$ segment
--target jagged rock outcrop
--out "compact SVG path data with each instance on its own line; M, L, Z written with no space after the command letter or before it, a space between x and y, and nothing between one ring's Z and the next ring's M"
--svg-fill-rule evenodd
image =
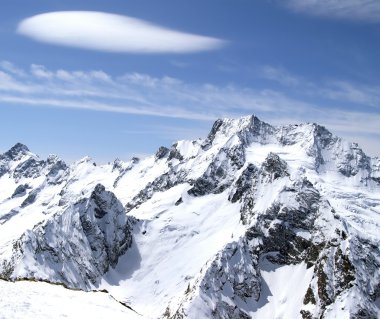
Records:
M17 186L14 192L11 197L13 198L23 196L27 193L26 192L30 187L29 188L28 184L21 184Z
M49 155L49 156L46 161L47 173L46 175L47 183L54 185L59 184L64 181L68 167L66 163L58 157L54 155Z
M115 266L119 257L132 245L132 230L134 219L126 216L122 205L112 192L106 191L103 185L98 184L91 194L90 198L83 199L45 222L40 224L23 234L21 238L14 242L12 259L4 261L1 273L2 278L15 279L24 278L62 283L68 287L86 290L97 285L99 280L110 268Z
M125 207L127 211L129 211L145 202L151 198L157 192L162 192L171 188L181 183L186 182L186 171L178 171L178 172L172 169L168 172L163 174L157 178L152 182L148 183L145 188L138 193L131 201L127 203Z
M161 159L168 155L170 151L169 149L163 146L161 146L158 150L155 155L156 159Z
M193 187L187 192L191 195L196 196L201 196L212 193L215 194L222 192L232 184L235 172L243 166L245 159L244 148L240 145L229 148L222 148L218 154L201 177L195 180Z
M277 154L271 152L267 156L265 160L262 164L262 173L263 177L268 179L270 183L274 180L282 177L289 176L289 174L287 170L287 165L285 161L280 158Z
M250 318L248 311L249 304L259 300L261 283L260 272L258 266L258 260L259 256L250 246L247 238L243 238L237 242L232 242L225 247L207 267L205 271L200 275L192 286L189 285L186 295L180 306L174 314L167 313L166 318L174 319L193 318L189 304L194 303L200 308L199 304L205 304L201 316L205 318L232 318L236 319L241 318ZM212 306L208 307L209 302L212 302Z
M35 188L37 189L32 190L28 195L23 201L20 206L21 208L25 208L25 207L34 203L37 197L39 192L40 192L40 188Z

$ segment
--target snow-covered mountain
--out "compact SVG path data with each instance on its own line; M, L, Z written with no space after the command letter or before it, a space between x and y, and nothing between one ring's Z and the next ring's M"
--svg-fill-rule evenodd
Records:
M217 120L206 138L193 141L179 141L169 148L160 147L155 155L142 159L134 158L128 162L116 160L111 164L98 166L89 157L68 165L54 155L43 160L19 143L0 156L0 278L14 283L0 282L4 290L16 291L20 284L33 285L36 292L42 287L40 281L62 285L69 289L102 290L126 306L130 317L170 319L189 318L380 318L380 159L368 157L358 146L333 135L324 127L314 124L272 126L253 116L236 119ZM71 290L44 283L61 294L73 294ZM17 312L17 300L6 305ZM89 293L82 292L84 303Z

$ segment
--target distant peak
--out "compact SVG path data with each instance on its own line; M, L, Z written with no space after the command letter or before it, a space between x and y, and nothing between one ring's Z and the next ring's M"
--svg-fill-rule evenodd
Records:
M226 118L220 119L215 122L216 123L219 121L221 125L226 126L238 128L241 128L253 125L256 123L260 123L262 122L259 118L254 115L248 115L250 116L245 116L237 118Z
M211 130L208 137L211 139L219 132L223 132L225 134L231 133L232 130L235 133L240 130L248 126L254 125L255 123L260 122L262 122L254 115L249 115L251 116L246 116L234 119L235 118L227 118L219 119L215 121Z
M3 154L5 155L11 159L13 160L18 159L23 155L25 155L29 152L30 152L28 147L25 145L21 143L16 143L13 147Z
M17 143L9 150L13 150L21 152L21 151L28 152L29 150L29 148L25 145L21 143Z
M202 147L206 149L212 145L216 141L221 139L230 138L236 135L243 141L241 142L248 143L254 141L263 141L267 140L274 131L274 128L270 125L262 121L254 115L250 115L234 119L230 118L219 119L215 122Z

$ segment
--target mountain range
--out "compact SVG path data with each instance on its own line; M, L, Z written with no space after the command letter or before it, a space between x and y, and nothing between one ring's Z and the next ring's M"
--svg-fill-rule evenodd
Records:
M19 142L0 156L0 288L2 292L0 303L4 318L77 318L85 315L94 318L188 319L209 318L222 319L255 318L259 319L380 318L380 159L368 157L358 145L339 138L320 125L307 123L279 126L273 126L252 115L236 119L220 119L216 121L207 137L191 141L179 141L168 147L161 146L154 155L142 159L134 158L126 162L117 159L109 164L97 165L89 156L69 165L53 154L43 160Z

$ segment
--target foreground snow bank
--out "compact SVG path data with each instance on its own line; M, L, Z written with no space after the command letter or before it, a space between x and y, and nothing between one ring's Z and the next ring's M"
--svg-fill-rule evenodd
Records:
M88 318L96 319L111 318L115 319L120 318L129 318L127 319L141 318L141 316L119 303L108 294L103 292L85 292L66 289L61 286L40 282L30 282L26 281L10 282L0 280L0 289L1 293L0 302L0 318L12 319L21 318L37 319L63 318L67 319Z

